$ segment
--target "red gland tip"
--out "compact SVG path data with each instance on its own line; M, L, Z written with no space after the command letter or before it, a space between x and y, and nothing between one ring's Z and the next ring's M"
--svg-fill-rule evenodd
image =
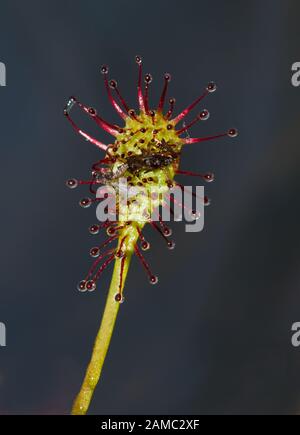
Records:
M172 230L170 228L166 227L165 227L163 231L163 234L167 237L171 236L172 234Z
M151 277L150 275L149 282L153 285L154 285L158 283L158 277L154 275L152 275Z
M115 301L119 303L123 303L124 302L124 298L121 293L117 293L115 296Z
M107 65L103 65L100 70L101 70L101 73L104 74L108 74L109 69Z
M86 287L86 282L87 284L86 280L82 280L78 283L77 288L80 292L85 292L87 290Z
M205 196L204 199L204 206L209 206L211 203L211 199L209 197Z
M109 81L109 85L112 89L116 89L117 87L117 81L113 79Z
M96 288L96 284L94 280L89 280L88 282L87 280L86 287L87 291L91 292L95 290Z
M70 179L66 181L66 186L70 188L71 189L73 189L77 187L78 185L78 180L73 178L74 179Z
M115 258L118 259L120 259L124 257L125 255L125 254L124 250L120 249L115 253Z
M148 241L144 240L144 242L143 240L141 244L141 248L144 252L145 251L150 249L150 243Z
M212 173L205 173L203 177L205 181L209 182L213 182L215 178L214 174Z
M206 88L208 92L210 92L211 93L216 91L217 90L217 86L215 82L211 81L213 82L209 82Z
M229 130L227 134L229 137L234 138L238 136L238 130L234 128L233 128Z
M79 201L79 205L83 208L87 208L91 205L92 201L91 199L87 197L88 198L84 198Z
M205 121L209 119L210 115L209 111L206 109L205 109L199 113L199 118L201 121Z
M99 225L95 224L93 226L92 224L89 228L89 230L90 234L91 234L95 235L99 233L100 227Z
M113 226L109 226L111 227L108 227L106 231L107 235L111 236L115 234L116 232L114 227Z
M97 116L97 112L95 108L91 107L89 108L88 109L88 113L92 116Z
M92 248L91 248L90 252L90 256L94 258L98 257L100 255L100 251L99 247L94 247Z
M150 84L151 83L153 79L151 74L147 73L144 78L146 84Z
M175 247L175 242L173 241L168 241L167 244L168 249L173 250Z

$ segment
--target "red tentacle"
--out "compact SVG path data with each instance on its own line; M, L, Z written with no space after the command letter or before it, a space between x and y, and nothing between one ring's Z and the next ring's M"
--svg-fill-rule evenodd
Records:
M71 97L68 102L64 110L64 113L66 117L76 132L82 136L87 140L95 145L99 148L105 151L107 150L108 146L97 140L91 136L86 133L78 127L70 116L70 112L72 108L76 103L76 100L72 97Z
M145 106L144 97L142 91L142 59L140 56L136 56L136 62L138 65L138 88L137 86L138 92L138 100L139 106L141 111L145 111Z
M198 143L215 139L223 137L228 136L232 138L236 137L238 134L238 133L236 129L230 129L229 131L225 133L221 133L216 135L204 137L194 138L188 138L182 139L185 144Z
M116 111L123 120L126 119L127 115L117 103L113 97L111 92L107 77L108 75L108 67L106 66L102 66L101 69L102 75L103 73L104 82L107 93L109 100Z
M157 109L158 112L162 112L164 106L167 90L168 89L168 85L171 79L171 75L168 73L167 72L164 76L164 84L163 88L159 102Z

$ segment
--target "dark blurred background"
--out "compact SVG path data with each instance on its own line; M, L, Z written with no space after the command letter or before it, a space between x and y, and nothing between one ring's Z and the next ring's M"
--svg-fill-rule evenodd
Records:
M135 107L137 71L133 55L143 55L145 71L153 74L152 94L154 103L161 92L163 72L171 72L170 96L176 96L178 111L190 103L211 79L217 82L219 90L201 105L211 111L211 120L192 129L192 135L220 132L234 126L239 129L240 137L188 146L183 155L182 168L197 171L213 170L217 180L205 188L213 204L207 209L203 233L185 233L183 223L172 224L177 248L170 253L156 233L149 233L153 248L146 255L153 269L159 276L159 285L151 287L136 258L132 264L125 290L126 302L122 305L103 374L90 409L90 413L133 414L177 414L298 414L300 410L300 350L291 346L291 324L300 320L299 227L300 89L291 86L291 64L300 60L299 2L278 0L144 1L10 1L1 1L0 26L0 59L7 67L7 87L0 87L2 204L1 211L1 273L0 320L7 326L7 347L0 349L0 414L67 414L80 386L100 321L112 270L106 272L94 294L80 294L75 287L90 265L88 251L96 242L86 229L95 221L95 209L82 210L77 202L88 193L85 189L69 191L64 184L69 177L85 178L92 163L100 157L98 150L75 134L61 112L69 95L76 95L114 123L117 119L106 98L99 67L107 63L131 105ZM88 123L89 131L103 141L108 138ZM197 180L181 179L188 184Z

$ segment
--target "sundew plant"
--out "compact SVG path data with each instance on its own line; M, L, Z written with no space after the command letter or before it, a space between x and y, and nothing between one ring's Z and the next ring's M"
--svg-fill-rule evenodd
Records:
M184 190L184 186L174 179L178 175L186 175L199 177L206 182L211 182L214 178L213 173L197 173L180 169L180 159L183 148L188 145L228 136L232 138L237 137L237 130L233 128L226 132L204 137L191 137L185 133L199 121L206 121L209 117L209 110L203 109L189 122L185 124L185 119L196 106L207 96L216 91L216 83L209 82L199 97L182 111L174 116L175 98L167 99L167 90L171 77L169 73L164 74L164 81L160 98L155 108L149 106L149 91L153 76L148 73L143 76L141 56L136 56L138 71L137 89L138 111L130 108L122 95L116 81L108 78L109 71L107 65L101 68L108 99L119 116L122 124L116 125L104 120L95 109L87 106L74 97L70 98L64 110L64 114L76 132L97 147L102 154L101 159L92 165L89 178L85 180L69 179L66 183L69 188L73 189L80 185L87 185L91 195L80 200L79 205L86 209L95 203L101 212L97 213L98 222L90 226L89 232L96 236L102 231L106 231L108 237L105 241L93 247L89 252L94 261L85 276L78 284L78 291L83 292L93 292L99 284L99 279L106 268L112 263L115 264L99 331L96 338L91 358L80 390L73 404L72 414L86 414L96 386L99 380L113 331L120 304L124 301L124 288L132 256L136 255L145 271L151 284L157 284L158 278L152 271L143 253L151 247L143 234L144 225L149 225L159 234L170 250L176 246L170 238L172 230L166 225L163 212L167 210L171 216L174 212L174 206L188 208L185 204L178 202L175 195L170 194L173 188ZM105 144L80 129L70 115L75 106L85 113L103 130L109 133L113 138L111 143ZM124 181L127 188L133 188L134 193L124 199ZM189 208L191 218L199 218L197 209ZM209 199L205 196L200 198L204 205L209 205ZM196 196L195 192L190 192L191 196Z

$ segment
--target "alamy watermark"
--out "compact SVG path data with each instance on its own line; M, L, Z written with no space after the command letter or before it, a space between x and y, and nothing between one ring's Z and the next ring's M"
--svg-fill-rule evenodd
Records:
M6 86L6 65L2 62L0 62L0 86Z
M0 322L0 347L5 347L6 345L6 325L2 322Z
M136 222L143 223L162 220L166 222L171 220L180 221L184 220L188 222L185 226L186 232L199 232L203 230L204 226L204 211L205 199L203 186L195 186L195 193L192 186L175 186L170 188L166 185L142 186L129 186L126 178L119 178L119 180L108 185L103 185L98 188L95 201L99 201L96 211L97 219L101 222L109 221L128 222Z
M292 335L291 341L293 346L296 347L300 347L300 322L297 322L293 323L291 330L293 334Z
M296 62L294 63L293 63L291 68L292 74L291 82L294 87L299 87L300 85L300 62Z

